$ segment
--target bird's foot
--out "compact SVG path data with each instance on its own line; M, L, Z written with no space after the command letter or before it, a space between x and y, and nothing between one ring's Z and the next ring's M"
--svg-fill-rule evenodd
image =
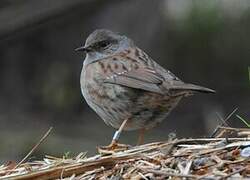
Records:
M131 145L124 144L120 144L116 141L113 140L110 145L106 146L103 146L97 147L97 149L100 154L113 154L115 152L127 150L130 146Z

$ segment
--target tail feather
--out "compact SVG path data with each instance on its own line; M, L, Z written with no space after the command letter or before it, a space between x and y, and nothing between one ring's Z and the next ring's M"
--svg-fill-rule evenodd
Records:
M182 84L175 84L171 85L171 88L169 89L182 90L188 90L201 92L206 93L214 93L217 91L208 88L197 85L185 83L180 83Z

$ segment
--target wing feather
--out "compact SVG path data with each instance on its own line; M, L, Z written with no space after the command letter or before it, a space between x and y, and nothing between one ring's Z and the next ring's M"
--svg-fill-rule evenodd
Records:
M107 83L117 84L125 86L132 88L144 90L161 94L163 94L162 90L159 87L159 85L163 83L164 80L162 76L161 76L153 70L149 69L144 67L145 68L134 69L126 71L118 72L115 73L105 79L104 82Z
M161 66L151 59L146 53L139 49L136 49L136 55L130 54L125 54L125 56L123 52L121 56L117 55L115 58L121 60L119 61L120 65L124 66L127 68L113 70L112 73L106 74L106 79L105 77L104 83L108 83L117 84L128 87L143 90L160 94L165 94L173 90L184 91L193 91L210 92L214 92L213 90L203 87L191 84L185 83L178 78L171 72L166 70ZM131 63L136 63L138 68L131 68ZM133 50L129 51L132 52Z

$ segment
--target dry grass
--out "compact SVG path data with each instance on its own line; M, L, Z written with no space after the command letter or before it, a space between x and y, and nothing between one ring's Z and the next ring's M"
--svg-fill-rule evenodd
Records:
M49 156L45 156L43 160L39 161L22 163L18 165L11 163L0 166L0 178L13 179L86 179L137 179L166 179L170 178L179 179L185 178L190 179L200 179L209 178L216 179L239 178L250 178L250 152L247 150L250 145L250 129L240 129L224 127L218 127L213 138L189 139L176 139L164 142L158 142L132 147L128 149L115 152L109 152L109 154L101 154L91 157L86 157L86 153L81 153L77 156L73 158L58 158Z

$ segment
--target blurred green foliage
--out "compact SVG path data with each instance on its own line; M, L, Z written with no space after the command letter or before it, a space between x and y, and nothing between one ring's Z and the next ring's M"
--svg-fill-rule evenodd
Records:
M238 115L235 116L242 121L249 129L250 127L250 123L246 122L248 121L246 120L240 116Z

